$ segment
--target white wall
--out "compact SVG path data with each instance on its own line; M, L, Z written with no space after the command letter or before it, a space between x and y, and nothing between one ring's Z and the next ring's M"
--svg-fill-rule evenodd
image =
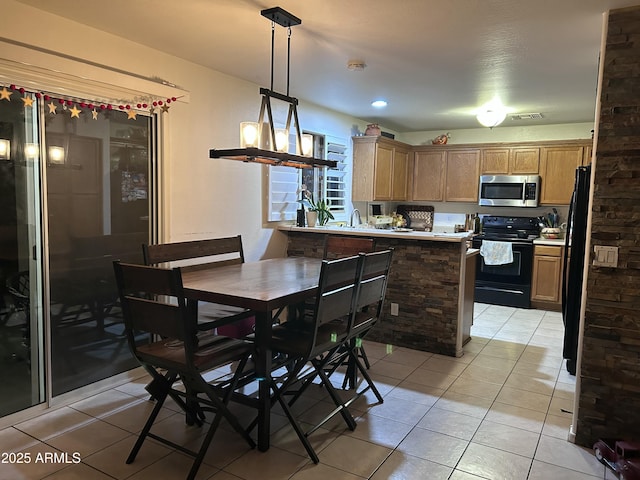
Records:
M521 127L508 126L508 120L502 125L492 129L486 128L480 128L442 131L407 132L396 135L396 139L412 145L430 145L433 139L444 133L450 133L448 144L493 143L508 142L544 141L579 139L591 139L591 132L594 128L594 123L580 123L556 125L548 125Z

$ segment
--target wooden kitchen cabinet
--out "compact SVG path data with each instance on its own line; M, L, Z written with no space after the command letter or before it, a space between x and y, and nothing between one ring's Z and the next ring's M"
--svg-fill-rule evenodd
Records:
M536 147L518 147L516 148L512 148L510 152L510 169L509 173L516 174L530 175L539 173L540 152L540 148Z
M488 148L486 149L482 149L481 158L481 175L503 175L509 173L509 162L510 148Z
M477 202L478 196L478 183L480 167L480 148L459 148L453 149L437 148L432 150L418 150L414 152L412 200L419 201Z
M559 246L541 245L534 245L534 252L531 296L532 305L536 308L543 308L555 310L557 311L561 309L561 287L562 283L561 279L564 247Z
M416 151L414 155L413 186L412 200L421 201L444 201L445 156L446 152L442 150L437 151Z
M408 196L407 190L409 167L409 146L397 141L383 137L364 136L362 137L353 137L353 172L352 197L354 201L362 201L407 200Z
M539 168L540 148L536 147L516 147L510 148L507 147L503 148L485 148L481 150L481 175L491 175L524 174L529 175L534 174L538 174Z
M582 165L584 157L584 146L568 145L566 146L559 146L541 147L540 164L541 187L540 192L540 204L560 205L569 204L574 185L575 172L576 168Z
M445 191L445 201L460 202L478 202L478 196L479 175L480 167L480 149L457 149L455 150L448 150L446 154Z

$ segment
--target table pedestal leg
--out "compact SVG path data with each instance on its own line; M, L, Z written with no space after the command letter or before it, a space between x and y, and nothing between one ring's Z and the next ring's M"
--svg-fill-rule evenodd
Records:
M272 363L271 344L271 317L269 313L263 312L256 312L255 334L256 354L255 362L256 374L259 380L258 393L258 439L257 443L259 451L265 451L269 449L270 431L270 410L271 404L270 379Z

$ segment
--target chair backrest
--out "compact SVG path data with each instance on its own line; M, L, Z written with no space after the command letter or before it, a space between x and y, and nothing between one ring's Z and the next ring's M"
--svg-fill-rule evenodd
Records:
M374 239L354 236L327 235L325 241L323 258L330 259L342 258L357 255L360 253L368 253L374 251Z
M336 320L344 320L344 322L336 322L336 337L345 336L348 328L348 321L353 310L355 296L357 289L357 277L360 270L360 259L357 255L345 258L332 260L324 260L321 269L318 288L316 292L313 325L314 331L310 354L313 355L314 351L322 342L328 340L318 338L318 332L325 325Z
M220 238L150 245L143 244L144 264L149 265L155 265L182 260L205 259L205 257L212 257L201 263L182 266L182 270L195 270L206 268L217 267L232 264L244 263L244 255L241 236Z
M364 329L368 330L373 326L380 316L385 297L393 250L384 250L375 252L360 254L360 271L358 277L358 288L355 296L354 307L354 312L349 330L349 334L359 335Z
M182 341L189 359L196 348L196 325L187 312L185 299L183 291L181 272L179 268L169 269L156 267L122 263L116 260L113 265L124 318L125 330L132 352L139 359L136 336L145 333Z

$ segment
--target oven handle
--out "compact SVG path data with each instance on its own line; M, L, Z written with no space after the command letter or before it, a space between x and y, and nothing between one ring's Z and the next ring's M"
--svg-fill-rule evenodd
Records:
M529 247L533 248L533 243L527 242L511 242L513 246L522 246Z
M516 241L512 242L508 242L512 244L512 246L520 246L529 247L533 248L533 243L529 242L521 242ZM478 241L480 242L477 242L478 247L476 247L474 244L474 248L479 248L479 247L482 243L482 240ZM493 240L496 241L501 241L499 240Z

